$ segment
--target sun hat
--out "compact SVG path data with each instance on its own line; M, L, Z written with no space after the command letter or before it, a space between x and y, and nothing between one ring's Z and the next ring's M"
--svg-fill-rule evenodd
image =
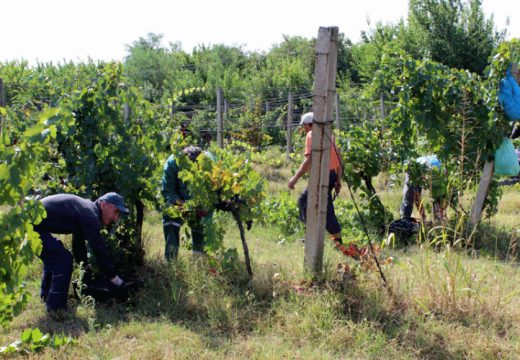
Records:
M299 125L310 124L312 124L314 119L313 112L309 112L302 115L301 120Z

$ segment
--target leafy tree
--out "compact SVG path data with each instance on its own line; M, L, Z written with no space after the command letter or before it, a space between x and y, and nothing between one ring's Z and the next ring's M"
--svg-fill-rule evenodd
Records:
M354 45L352 49L352 64L362 82L370 82L372 78L381 65L381 57L390 49L403 49L399 44L399 39L404 30L404 26L402 22L397 25L384 25L381 23L377 23L375 29L366 32L362 32L362 39L361 43Z
M179 78L178 73L185 75L191 72L187 63L187 55L181 49L179 44L170 44L171 48L170 50L166 48L162 45L162 35L158 35L153 33L149 33L146 38L141 37L131 45L127 47L128 53L125 59L125 72L132 84L140 87L146 100L154 102L159 102L166 90L165 86ZM169 89L172 91L176 89Z
M466 2L459 0L411 0L409 4L409 42L415 42L420 55L454 68L465 69L482 75L489 57L496 46L504 39L505 31L495 32L493 18L486 19L483 13L481 0L470 0Z

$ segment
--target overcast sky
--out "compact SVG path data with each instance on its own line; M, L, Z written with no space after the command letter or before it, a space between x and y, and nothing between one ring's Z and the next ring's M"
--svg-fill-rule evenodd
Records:
M378 21L385 23L395 23L402 18L406 19L408 0L330 0L324 1L296 0L267 0L259 1L237 0L142 0L0 0L0 61L26 59L32 63L41 62L85 61L89 58L96 60L122 60L126 54L126 46L151 32L163 35L164 46L171 42L180 42L185 51L190 52L199 44L213 44L242 45L247 50L268 50L273 44L281 42L283 34L293 36L316 37L319 26L338 26L340 31L354 41L359 41L360 30L367 30ZM510 17L509 38L520 37L520 12L512 10L512 4L517 0L483 0L483 6L486 16L494 15L496 28L503 29L506 25L506 16Z

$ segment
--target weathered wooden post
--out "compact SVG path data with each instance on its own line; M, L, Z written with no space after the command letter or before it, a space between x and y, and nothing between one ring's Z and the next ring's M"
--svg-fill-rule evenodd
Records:
M334 105L335 109L336 127L339 130L341 130L340 114L339 109L339 94L337 93L336 92Z
M380 96L380 108L381 118L383 121L386 115L385 110L384 96L382 93Z
M217 102L216 106L217 118L217 145L221 148L223 148L223 126L222 105L222 88L219 87L217 90Z
M480 219L485 199L486 199L493 176L494 170L494 161L485 161L484 167L482 175L477 192L476 198L474 203L471 209L470 218L470 223L471 227L475 227Z
M170 107L170 121L173 121L175 110L174 100L173 99Z
M226 99L224 97L223 100L223 124L227 121L228 117L228 104Z
M0 107L6 107L5 91L4 87L4 83L2 78L0 78ZM0 135L2 135L3 131L4 121L3 117L0 113Z
M314 121L312 128L312 136L311 169L308 190L308 198L304 263L305 269L316 275L321 273L323 265L324 237L327 206L327 198L329 175L330 150L332 138L332 123L333 107L336 90L336 74L338 27L320 27L316 47L316 56L313 103Z
M124 106L124 121L127 126L129 126L130 122L130 118L132 114L131 109L128 103L125 103Z
M287 131L287 135L286 154L286 159L289 160L290 158L290 154L292 151L292 136L293 114L293 102L292 93L288 93L288 100L287 121L286 127Z

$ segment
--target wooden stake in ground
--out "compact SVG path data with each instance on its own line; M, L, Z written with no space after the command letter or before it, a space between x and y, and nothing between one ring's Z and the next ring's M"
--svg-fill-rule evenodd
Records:
M219 148L223 148L223 124L222 103L222 88L219 87L217 90L217 102L216 106L217 116L217 144Z
M0 78L0 107L4 107L5 109L6 105L5 96L4 83L2 78ZM2 135L4 122L2 115L0 115L0 135Z
M340 114L339 109L339 95L340 94L336 93L335 98L334 107L336 123L336 128L339 130L341 130Z
M488 193L490 184L493 177L494 169L494 161L485 161L484 167L481 179L479 185L474 205L472 207L470 217L470 226L472 227L476 226L481 216L483 205Z
M327 206L327 197L328 193L330 150L332 138L332 124L333 108L336 91L336 74L338 27L320 27L317 39L313 104L314 120L312 127L312 137L311 168L308 189L308 202L306 218L305 254L304 263L305 269L317 275L321 273L323 265L324 237Z
M292 141L291 136L292 138L293 109L293 100L292 95L290 92L288 95L288 101L287 122L286 126L287 132L287 136L286 141L287 139L286 150L286 159L289 160L290 158L290 154L292 150Z

